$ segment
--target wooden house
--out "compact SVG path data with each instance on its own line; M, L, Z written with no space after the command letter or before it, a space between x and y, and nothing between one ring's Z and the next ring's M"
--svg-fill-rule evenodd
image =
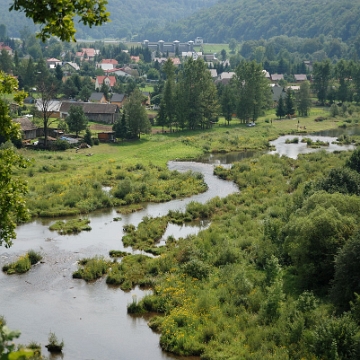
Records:
M21 117L23 118L19 118L12 120L15 122L19 124L22 132L23 138L25 140L29 140L33 139L37 137L37 128L30 119L31 118L25 117Z
M98 137L99 141L104 142L114 142L116 141L115 132L111 131L113 132L100 132L98 133Z

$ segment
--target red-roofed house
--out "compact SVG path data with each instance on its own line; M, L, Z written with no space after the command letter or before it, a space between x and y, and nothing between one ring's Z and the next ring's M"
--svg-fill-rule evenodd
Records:
M100 68L105 71L106 70L110 70L116 68L116 66L118 63L118 61L114 59L103 59L101 62L96 64L96 67L99 68Z
M4 42L0 42L0 53L1 51L1 50L5 50L7 51L9 55L13 55L13 52L11 48L3 43Z
M76 52L76 57L80 58L81 62L83 60L94 60L95 56L99 54L101 52L98 50L96 50L92 48L82 48L82 51L78 52Z
M116 78L115 76L111 76L105 75L107 76L97 76L96 78L95 85L95 89L101 89L102 84L104 83L110 88L112 88L116 83Z
M178 58L171 58L172 61L174 66L179 66L181 63L180 59Z

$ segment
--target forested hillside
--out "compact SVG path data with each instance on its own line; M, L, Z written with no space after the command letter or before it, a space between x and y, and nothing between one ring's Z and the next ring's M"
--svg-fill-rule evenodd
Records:
M110 14L111 22L101 27L94 27L90 29L84 26L78 26L78 31L77 38L83 38L90 37L100 39L106 37L114 37L119 38L128 37L137 33L138 29L159 26L163 26L168 22L172 22L179 19L187 17L202 8L212 6L218 0L122 0L110 0L107 7ZM13 11L9 13L8 11L10 0L0 0L0 24L5 24L7 28L9 36L14 37L20 36L20 31L26 25L32 25L32 21L25 18L24 14Z
M360 3L355 0L338 1L334 0L309 0L305 1L291 0L224 0L207 9L203 9L184 20L169 24L164 28L160 26L152 29L146 27L142 31L142 37L154 40L161 38L166 41L175 39L184 40L192 39L197 36L202 36L206 42L223 42L233 38L240 40L268 38L280 35L307 37L317 37L322 34L340 38L344 41L354 38L360 33Z

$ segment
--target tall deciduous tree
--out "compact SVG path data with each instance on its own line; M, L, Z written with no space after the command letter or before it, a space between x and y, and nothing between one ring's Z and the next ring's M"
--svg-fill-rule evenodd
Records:
M143 95L137 87L132 93L127 101L124 106L129 134L131 138L140 138L140 133L150 133L151 129L151 125L147 115L146 110L144 106L142 106Z
M85 114L82 107L80 106L70 106L69 114L66 118L65 120L68 125L69 129L69 131L74 132L75 132L76 136L77 137L79 136L78 135L81 131L86 129L88 123L88 119Z
M225 85L223 88L221 96L221 106L222 114L229 125L234 113L236 112L235 97L234 90L231 85Z
M169 127L171 132L173 124L175 120L175 80L174 82L175 74L175 67L170 57L165 63L163 67L163 71L165 72L166 76L166 81L163 93L163 107L165 118L165 124Z
M256 121L268 103L271 95L271 92L269 84L262 70L262 66L254 61L250 62L242 61L236 69L236 75L234 79L234 82L236 90L236 99L237 115L240 120L244 122L252 121Z
M317 97L321 104L322 106L323 104L324 106L327 95L328 87L331 75L331 65L328 59L324 61L319 63L319 62L315 63L313 67L313 81L312 85L314 90L316 93Z
M311 107L311 100L310 85L308 81L303 81L305 82L301 83L299 91L296 97L297 107L298 114L301 116L307 116L309 115L309 111Z

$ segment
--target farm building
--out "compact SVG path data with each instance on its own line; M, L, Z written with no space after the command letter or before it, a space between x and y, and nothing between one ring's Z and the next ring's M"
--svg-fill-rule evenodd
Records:
M99 134L98 132L98 137L99 141L106 142L114 142L116 141L115 132L100 132Z

